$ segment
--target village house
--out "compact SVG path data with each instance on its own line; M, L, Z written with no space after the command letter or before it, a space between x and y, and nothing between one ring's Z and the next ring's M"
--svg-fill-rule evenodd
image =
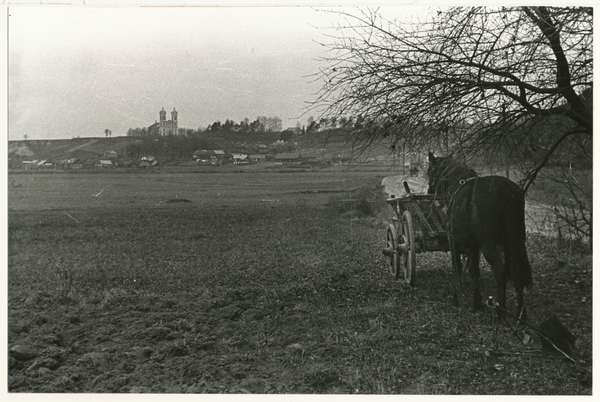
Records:
M94 159L85 159L87 160L83 161L83 167L86 168L93 168L95 166L96 162L96 160Z
M100 160L99 160L95 163L95 167L106 168L113 168L114 166L111 160L102 159Z
M71 169L82 169L83 167L83 163L80 159L76 158L72 159L69 159L68 163L68 167Z
M146 156L141 158L140 162L138 165L139 168L148 168L157 166L159 163L154 156Z
M346 163L350 161L350 158L347 156L341 155L337 155L332 158L332 162L335 163L340 163L338 164Z
M52 161L46 160L42 160L38 161L34 161L35 163L33 166L29 165L37 169L48 169L53 168L54 165L53 165Z
M251 163L265 163L266 161L266 155L262 154L251 154L253 155L249 155L248 158Z
M227 151L221 150L215 150L213 151L217 160L219 164L227 163L231 161L230 155L229 157L226 152Z
M296 126L294 127L289 127L284 130L285 131L289 131L296 135L300 135L302 132L301 128Z
M57 167L65 169L81 169L83 168L83 164L81 160L77 158L72 158L70 159L64 159L60 161L57 163Z
M233 153L232 155L232 159L234 164L245 164L249 163L248 156L249 155L237 153Z
M212 152L207 150L197 150L193 153L192 157L194 160L205 159L210 159L210 157L212 154Z
M193 159L199 163L204 164L213 164L213 165L217 163L217 159L215 154L214 151L210 150L196 150L193 155Z
M287 146L286 142L282 140L278 140L273 143L270 144L269 147L272 151L279 152L280 152L286 148Z
M118 158L118 154L116 151L112 150L108 150L106 151L105 151L102 157L104 159L114 159Z
M31 161L22 161L21 164L23 169L28 170L35 167L36 166L38 161L37 160L33 160Z

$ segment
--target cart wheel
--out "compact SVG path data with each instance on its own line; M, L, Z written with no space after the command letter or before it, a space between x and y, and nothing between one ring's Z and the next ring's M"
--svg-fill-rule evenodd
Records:
M415 281L416 259L414 232L412 217L411 213L409 211L405 211L402 216L401 233L399 237L399 244L398 248L402 254L401 262L406 282L411 286L414 286Z
M400 257L399 252L397 247L398 243L397 238L397 233L396 229L393 225L389 225L386 235L386 247L383 251L383 254L387 256L389 261L389 266L390 272L396 279L399 277L400 269Z

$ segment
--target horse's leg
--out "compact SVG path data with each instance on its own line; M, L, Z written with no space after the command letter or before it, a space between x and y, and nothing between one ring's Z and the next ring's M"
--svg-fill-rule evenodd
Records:
M517 283L515 280L515 288L517 296L517 317L519 317L521 321L526 322L528 317L527 312L524 306L523 296L524 286L522 283Z
M472 248L468 250L467 259L467 268L471 279L471 283L473 295L473 310L483 310L483 304L481 299L480 288L480 271L479 267L480 259L480 254L479 249Z
M513 280L517 299L517 317L519 317L521 321L526 322L527 320L527 312L524 306L524 300L523 293L525 286L531 284L530 267L526 252L525 240L516 241L506 243L505 252L507 270L512 267L511 276Z
M487 261L490 265L494 276L497 288L497 302L500 308L506 310L506 286L507 278L505 264L503 263L503 259L498 250L493 244L485 243L481 245L481 251ZM504 312L498 311L499 315L503 315Z
M460 290L461 285L460 284L462 273L461 248L457 243L452 243L450 249L451 247L451 258L453 265L453 269L451 270L451 274L453 277L449 283L453 283L453 290L454 302L457 307L459 304L459 297L458 293Z

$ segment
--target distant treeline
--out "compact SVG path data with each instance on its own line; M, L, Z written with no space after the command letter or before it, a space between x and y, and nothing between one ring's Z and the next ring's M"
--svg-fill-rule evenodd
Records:
M361 116L356 117L333 117L329 118L323 117L317 120L312 116L308 118L307 126L302 125L298 122L295 127L288 128L283 131L282 119L276 116L272 117L260 116L255 120L251 122L247 117L238 123L227 118L223 123L218 120L204 128L200 127L197 129L179 128L178 134L189 137L208 132L229 131L244 133L268 133L286 131L291 131L295 134L304 134L318 132L323 130L360 128L365 119ZM140 137L149 136L149 132L147 127L139 128L130 128L127 132L127 136L133 136Z
M179 128L178 134L190 137L207 132L213 132L225 130L230 131L248 133L282 132L282 119L278 117L259 116L256 120L251 121L247 118L238 123L228 119L223 123L216 121L205 128L200 127L196 129ZM136 136L141 137L148 136L149 134L148 128L144 127L145 128L130 128L127 132L127 136Z

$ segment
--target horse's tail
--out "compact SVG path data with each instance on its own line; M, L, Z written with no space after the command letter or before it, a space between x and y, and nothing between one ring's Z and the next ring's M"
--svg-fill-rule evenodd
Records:
M533 284L532 272L530 263L528 257L524 239L522 240L509 240L504 245L506 267L508 276L514 281L516 287L531 287Z
M506 223L504 237L504 244L506 267L508 276L512 279L517 287L531 287L533 284L532 272L526 249L525 204L523 193L516 190L514 202L508 202L505 218Z

